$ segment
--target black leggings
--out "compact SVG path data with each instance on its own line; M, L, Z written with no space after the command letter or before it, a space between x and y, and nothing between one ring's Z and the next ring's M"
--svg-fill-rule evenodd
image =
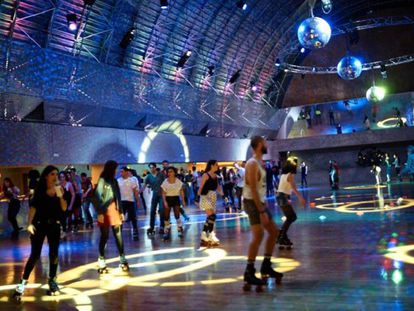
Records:
M109 231L110 227L108 226L102 226L100 227L101 235L99 243L99 256L101 257L105 257L105 251L108 239L109 239ZM122 227L121 225L119 226L112 226L113 235L114 235L119 254L120 256L124 255L124 248L122 236Z
M19 231L19 227L16 218L20 210L20 201L16 199L11 199L8 208L8 213L7 211L8 216L8 220L11 224L15 233Z
M36 263L40 257L43 243L46 236L48 241L49 247L49 277L52 278L56 277L57 270L59 258L58 257L58 253L60 238L60 224L55 223L53 224L39 224L35 225L35 234L30 236L31 242L31 253L29 258L26 264L23 275L23 279L27 280Z
M234 199L233 190L234 184L232 183L225 183L223 189L225 199L226 197L229 200L230 204L234 205Z
M288 195L282 193L278 193L277 200L278 204L286 218L286 219L281 228L281 234L286 235L289 228L292 223L296 221L297 217L295 212L292 206L288 201Z

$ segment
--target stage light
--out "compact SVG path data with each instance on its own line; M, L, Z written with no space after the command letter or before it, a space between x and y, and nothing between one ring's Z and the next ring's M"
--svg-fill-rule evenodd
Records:
M384 88L382 87L376 86L374 85L368 89L366 93L366 97L369 102L371 102L376 103L381 101L384 99L386 92Z
M300 48L300 53L302 53L302 54L306 52L306 49L303 47Z
M160 5L161 9L167 9L169 5L168 2L168 0L160 0Z
M132 28L126 33L125 34L119 45L122 49L126 49L131 42L133 41L135 34L135 29Z
M328 14L332 11L333 5L331 0L321 0L322 4L322 11L325 13L323 14Z
M247 5L246 1L241 0L237 2L237 7L243 10L243 11L247 9Z
M278 58L277 57L275 64L276 67L280 67L281 65L280 59Z
M234 84L238 80L240 76L241 71L240 69L236 71L232 76L229 81L229 84Z
M191 55L192 53L193 52L189 50L187 51L182 55L177 64L177 68L183 68L185 64Z
M331 33L332 33L330 25L323 19L318 17L310 17L301 23L298 29L297 34L299 41L303 47L310 49L316 49L321 48L327 45L331 37Z
M70 13L66 15L67 22L69 30L73 32L77 30L78 29L77 18L76 14Z
M387 79L387 72L386 67L384 63L382 63L380 67L380 69L381 75L383 79Z
M96 0L83 0L84 4L87 5L91 6L95 4Z
M212 76L214 75L215 66L212 65L207 67L208 71L207 76L211 77Z
M357 58L353 56L344 56L340 61L337 66L337 70L338 74L342 79L347 80L352 80L357 78L361 75L362 71L362 62Z

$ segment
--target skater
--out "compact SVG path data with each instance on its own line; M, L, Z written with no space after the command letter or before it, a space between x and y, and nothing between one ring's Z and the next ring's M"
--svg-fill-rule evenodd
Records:
M180 218L180 197L183 205L186 206L183 184L181 180L176 177L177 171L176 167L168 167L167 172L168 178L164 180L161 186L164 205L164 233L163 240L170 240L171 229L170 218L170 213L171 209L173 209L178 231L179 236L182 237L183 235L183 226L182 222Z
M207 164L205 172L202 176L201 184L197 194L200 196L200 208L206 212L207 217L201 235L201 240L200 247L218 246L220 243L219 239L216 236L214 229L216 218L216 212L217 192L222 196L224 195L222 188L218 181L218 175L215 173L219 171L218 161L214 160L209 160Z
M301 187L303 188L305 185L306 187L308 186L307 182L308 168L308 167L304 161L303 161L301 165Z
M387 183L391 183L392 166L391 160L388 153L385 153L385 157L386 173Z
M93 219L90 210L91 199L93 195L93 187L92 183L88 177L86 173L81 173L81 177L82 199L82 207L85 217L87 221L85 227L88 228L93 228Z
M71 213L75 199L75 193L72 184L67 180L69 180L66 172L60 172L59 175L59 183L63 190L63 197L66 202L67 206L67 207L66 211L62 213L61 226L62 228L61 239L65 239L67 235L68 229L68 217L71 217Z
M154 230L155 224L155 219L157 207L159 205L158 209L160 220L159 234L164 234L164 216L162 194L161 189L161 185L165 178L163 174L157 169L157 165L154 163L149 163L150 173L146 177L144 186L141 192L145 191L146 187L150 187L152 191L151 207L150 212L150 226L147 230L147 235L152 235L156 232Z
M297 159L293 157L289 157L286 162L283 168L278 190L277 201L278 204L286 218L282 226L278 239L278 243L281 248L286 247L289 249L293 244L288 237L287 233L291 224L296 221L297 217L295 212L291 204L290 199L292 192L297 196L301 205L305 207L305 201L302 195L298 191L294 180L294 176L297 171Z
M381 175L381 169L379 165L375 164L374 164L372 168L371 173L373 173L375 176L376 182L376 186L380 186L382 184Z
M139 209L140 205L139 188L138 179L130 177L129 167L122 167L120 171L121 177L117 179L118 185L120 190L121 198L122 214L128 214L128 221L132 224L133 232L133 240L138 242L139 238L136 211L136 205L135 207L134 197Z
M94 195L95 195L98 227L100 228L101 235L99 243L98 273L106 273L107 269L105 259L105 250L109 236L109 231L111 227L115 238L120 260L120 268L124 271L129 271L129 266L124 253L124 248L122 234L122 223L124 220L124 215L122 211L121 198L119 187L116 179L115 178L116 171L118 164L114 161L110 160L105 163L103 171L100 176Z
M236 184L235 191L236 189L236 194L238 201L238 211L241 212L242 210L242 195L244 184L245 169L246 161L242 161L241 165L238 165L238 163L234 163L234 166L237 170L237 175Z
M7 215L8 220L12 226L13 230L11 234L11 239L18 239L19 233L23 228L18 226L18 222L17 222L16 218L20 210L20 200L17 198L20 193L19 188L15 186L10 178L6 177L3 183L3 197L7 199L9 202L8 206Z
M271 259L278 233L278 228L272 218L272 214L268 209L266 205L266 172L263 167L263 155L267 153L267 148L265 139L259 136L254 136L251 140L251 147L253 150L253 157L248 160L246 164L245 175L245 185L243 191L243 204L245 211L248 215L252 234L252 239L249 246L247 265L244 274L244 281L245 283L244 290L249 290L252 284L257 286L256 290L261 291L261 286L266 285L266 278L276 278L276 283L280 283L284 274L272 270ZM254 266L257 254L264 235L264 231L268 231L268 236L265 244L264 255L264 259L260 271L262 279L258 279L255 275L256 270Z
M234 184L233 179L234 175L234 171L230 170L229 170L225 167L223 167L222 170L223 181L223 185L224 199L226 203L225 210L226 212L230 212L230 209L233 208L234 204L234 197L233 192Z
M48 281L49 289L48 294L53 295L59 291L59 287L56 281L56 277L59 259L58 255L60 235L60 221L62 217L62 213L66 210L67 206L66 202L63 198L63 189L59 186L55 186L58 175L58 169L53 166L47 166L43 171L35 190L33 198L31 202L28 217L28 225L27 230L30 234L31 246L31 251L30 256L26 264L21 281L17 286L13 295L16 300L20 301L32 270L40 257L43 244L45 237L47 237L49 248L49 277Z
M329 174L331 189L334 190L338 190L339 188L339 166L338 166L336 161L330 161L330 167Z
M401 168L400 157L399 159L398 155L394 154L393 157L394 159L393 164L395 168L396 174L398 178L399 181L402 181L402 177L400 173L401 172Z

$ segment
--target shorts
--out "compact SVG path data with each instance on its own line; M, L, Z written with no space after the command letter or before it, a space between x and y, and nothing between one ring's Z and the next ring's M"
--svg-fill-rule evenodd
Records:
M243 207L249 218L250 224L251 225L257 225L261 223L260 218L260 214L253 200L245 199L243 201ZM266 212L268 215L270 221L273 217L270 211L266 208Z
M168 207L172 208L175 207L180 207L180 205L181 205L179 196L166 196L166 200Z
M200 200L200 208L203 210L216 212L217 195L215 191L210 191L205 195L201 195Z
M289 201L290 199L290 195L280 192L279 192L276 197L277 203L279 207L282 207L290 205Z
M122 225L121 215L119 210L117 208L115 202L112 202L109 206L107 210L104 214L99 214L97 218L98 226L101 227L118 226Z

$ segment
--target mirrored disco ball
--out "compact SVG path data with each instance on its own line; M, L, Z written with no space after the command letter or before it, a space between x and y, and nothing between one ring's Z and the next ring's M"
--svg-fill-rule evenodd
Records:
M366 97L369 102L373 102L375 103L379 102L383 100L385 96L385 89L381 87L375 86L373 86L369 88L366 93Z
M352 56L344 56L340 61L337 66L337 70L338 74L342 79L347 80L352 80L357 78L361 75L362 71L362 65L361 61L357 58Z
M299 41L303 47L310 49L322 48L328 43L331 37L331 28L329 24L323 19L318 17L312 17L303 21L300 25L297 33Z

